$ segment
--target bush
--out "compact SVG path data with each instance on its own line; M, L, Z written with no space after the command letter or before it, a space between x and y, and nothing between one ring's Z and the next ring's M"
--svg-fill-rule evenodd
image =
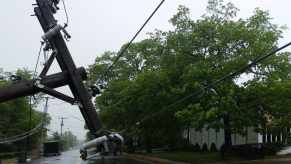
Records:
M250 160L251 159L262 159L266 155L265 152L267 150L265 146L262 144L245 144L241 145L236 145L228 147L224 145L221 148L221 154L223 159L227 158L228 157L238 157Z
M206 143L204 143L202 147L202 152L208 152L208 147Z
M263 151L264 155L276 155L277 152L281 150L283 146L282 144L277 144L279 143L275 144L270 143L268 144L264 144L263 147Z
M212 143L210 149L211 152L217 152L217 148L215 144L216 143Z
M3 145L5 144L0 144L0 153L15 152L16 150L16 146L13 144Z
M200 146L197 142L193 148L193 151L196 152L200 152L201 150Z
M197 151L196 145L194 146L193 144L189 143L190 142L186 139L181 139L178 143L176 147L176 150L182 151L195 152ZM198 151L200 151L200 146L199 149Z
M17 154L12 152L10 153L1 153L0 155L0 159L7 159L16 157Z

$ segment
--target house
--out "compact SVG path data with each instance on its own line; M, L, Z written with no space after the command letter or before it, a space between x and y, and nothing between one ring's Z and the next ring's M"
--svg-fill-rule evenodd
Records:
M220 149L221 147L224 143L224 130L222 129L218 130L210 129L203 128L203 129L198 131L193 128L190 128L189 131L185 129L184 134L183 133L184 138L189 138L189 142L193 145L194 145L198 144L202 149L203 143L207 144L209 150L210 148L212 143L214 143L215 144L217 149ZM255 132L253 128L249 127L251 128L247 128L247 133L245 136L238 134L232 134L232 144L235 145L248 144L263 143L263 136L259 133ZM282 141L282 135L274 137L271 134L271 141L275 142Z

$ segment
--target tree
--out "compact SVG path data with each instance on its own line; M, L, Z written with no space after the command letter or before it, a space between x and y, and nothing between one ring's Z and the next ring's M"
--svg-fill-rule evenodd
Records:
M281 36L281 29L270 22L270 18L267 12L256 9L254 15L247 19L234 20L237 10L232 4L223 5L222 1L209 1L208 14L204 15L203 19L194 22L189 19L187 8L181 7L177 15L171 20L176 27L175 35L185 39L173 39L175 44L179 44L178 40L184 42L179 45L187 45L179 51L189 51L183 54L190 54L195 57L197 62L187 68L184 72L190 71L184 75L190 80L196 79L202 83L210 84L215 80L236 70L247 64L260 55L265 54L276 46L278 40ZM189 113L193 117L192 122L198 129L206 125L207 128L224 128L225 132L225 145L231 145L231 134L235 132L243 134L245 133L241 130L251 125L247 123L253 122L249 116L255 111L247 110L242 110L240 103L243 88L238 85L235 80L242 77L238 76L233 79L229 79L222 84L214 88L216 94L210 93L206 93L197 105L191 105L185 110L178 112L179 117L185 115L189 119ZM250 70L245 73L250 73L259 74L265 72L267 67L272 67L280 61L279 57L276 56L271 59L257 66L254 70ZM184 84L190 84L186 80Z
M68 149L72 148L78 144L78 141L76 136L70 131L65 131L62 137L61 136L62 146L63 150L70 150Z
M4 138L13 136L21 134L28 131L33 128L40 124L43 118L45 118L45 124L49 124L50 119L48 115L44 116L43 113L39 112L35 110L36 104L30 104L30 99L26 97L22 97L24 98L19 98L11 101L0 104L1 115L0 120L0 138ZM16 71L16 75L21 77L22 80L26 80L31 78L30 72L24 69ZM30 139L32 144L32 148L38 145L40 137L38 137L41 133L40 131L34 135ZM12 81L8 78L3 78L0 82L0 87L4 87L6 85L17 82L18 81ZM17 146L20 148L25 146L21 146L27 141L20 141L15 143L10 146L12 151L16 151ZM6 149L0 149L5 151ZM31 114L31 119L29 118ZM4 144L0 146L5 146Z
M238 9L231 3L224 4L222 0L210 0L206 14L198 20L191 20L189 8L180 5L177 14L173 16L170 22L173 26L174 30L164 32L159 30L150 34L149 38L134 44L126 52L119 62L107 73L103 73L116 57L117 53L111 52L97 58L95 63L89 67L91 81L93 82L101 80L106 88L104 92L96 101L100 108L101 116L107 127L119 130L125 129L143 136L150 146L153 138L157 139L163 135L168 145L172 134L179 134L182 127L191 125L197 129L206 128L225 129L225 145L231 146L231 133L246 134L245 128L251 126L259 127L259 120L264 119L258 117L257 107L248 109L246 101L251 95L251 84L260 84L265 81L278 81L284 77L290 67L288 53L278 54L251 69L247 70L246 75L253 76L248 83L241 85L237 81L246 76L238 75L232 79L228 79L221 84L200 92L204 86L208 86L218 79L246 65L259 56L267 53L277 45L282 33L283 28L271 23L271 19L268 13L259 9L255 10L253 15L246 19L236 19ZM196 92L200 93L180 102L180 99ZM277 110L278 106L274 106L273 110ZM175 105L167 106L178 101ZM139 127L134 126L138 122ZM284 108L287 112L290 109ZM272 99L277 99L273 95Z

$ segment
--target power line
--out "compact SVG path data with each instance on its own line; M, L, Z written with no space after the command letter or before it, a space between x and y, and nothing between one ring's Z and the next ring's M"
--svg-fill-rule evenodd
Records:
M130 47L133 42L145 27L156 13L163 4L164 4L165 0L162 0L159 4L151 14L145 22L133 37L130 41L118 54L112 63L105 71L98 81L97 83L101 81L104 76L106 76L107 73L108 75L108 73L114 66L124 54L129 47Z
M252 67L256 65L260 62L271 56L284 49L290 46L291 44L291 42L288 43L280 47L273 50L267 54L262 56L260 56L255 59L249 64L231 73L230 73L215 81L212 85L216 85L220 83L229 78L235 77L236 76L244 72Z
M29 131L25 132L21 134L6 138L0 140L0 144L4 144L11 143L18 141L23 140L37 133L40 128L41 130L42 124L41 122L40 124L39 124L34 128Z
M83 122L85 121L77 117L70 114L69 117L77 120L81 122Z
M14 136L1 139L0 140L0 144L12 143L15 142L20 141L26 139L31 136L35 134L40 130L38 129L43 129L43 127L45 123L45 118L46 120L45 116L47 112L46 106L44 109L43 116L41 122L32 129L21 134L20 134ZM32 112L31 110L30 112ZM31 101L31 98L30 99Z
M36 64L34 68L33 77L33 79L35 79L37 75L35 74L37 74L37 70L40 59L40 56L42 51L43 45L44 44L42 41L41 43L38 54Z
M69 24L69 18L67 10L66 5L64 0L62 0L64 10L66 18L66 22L64 27L67 27Z

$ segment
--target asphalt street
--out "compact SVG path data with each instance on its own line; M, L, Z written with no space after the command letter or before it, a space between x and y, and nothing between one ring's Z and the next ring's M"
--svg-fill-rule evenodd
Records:
M30 164L84 164L80 158L78 157L80 156L77 150L72 151L64 152L61 154L63 155L50 157L46 157L30 162Z
M63 152L61 156L48 157L36 160L29 163L30 164L146 164L146 163L139 161L132 160L123 158L104 158L96 157L87 161L82 161L79 156L80 156L79 151L77 150L72 150L74 151Z
M140 161L133 160L120 157L116 158L106 158L96 157L91 159L87 161L82 161L79 157L80 155L78 150L72 150L74 151L63 152L61 156L48 157L36 160L29 163L30 164L147 164L147 163ZM259 160L235 162L221 162L215 164L291 164L291 158L282 158L280 159L271 159ZM291 152L291 147L287 148L283 150L285 151Z

